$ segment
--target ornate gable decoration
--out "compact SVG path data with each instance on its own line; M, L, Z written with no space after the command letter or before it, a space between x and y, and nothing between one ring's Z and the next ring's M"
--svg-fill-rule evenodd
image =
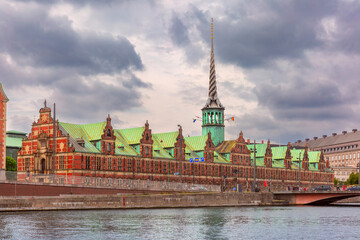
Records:
M109 154L114 155L115 153L115 142L116 138L114 134L113 128L112 128L110 115L108 115L107 119L107 123L104 129L103 135L101 137L101 142L102 152L105 154Z
M104 129L103 134L101 137L102 140L115 140L116 138L114 134L114 132L113 128L111 124L111 119L109 114L107 118L107 123Z
M250 154L250 150L247 147L247 145L244 138L243 137L243 132L241 131L234 147L233 149L232 147L231 153L248 154Z
M204 148L204 154L205 162L214 162L214 156L215 146L211 138L211 133L209 130L208 135L208 136L205 147Z
M302 166L304 170L308 170L309 168L309 164L308 151L308 147L306 143L303 159Z
M291 169L291 161L292 157L291 152L291 146L289 141L287 147L287 148L285 156L284 163L286 169Z
M265 153L265 157L273 158L272 157L272 152L270 144L270 142L268 139L267 146Z
M272 152L270 144L270 142L268 139L267 146L264 157L264 162L267 168L268 167L272 167Z
M140 143L150 144L154 144L153 143L152 137L151 130L149 127L148 119L147 121L146 119L145 128L143 132L141 140L140 138Z
M145 128L143 132L142 137L140 140L140 152L143 158L144 157L152 158L153 144L152 136L148 121L146 119Z
M180 159L180 152L182 153L181 158L181 160L185 160L185 150L186 146L184 138L182 134L182 128L180 125L179 132L179 133L176 139L176 141L174 145L174 157L178 159Z
M214 151L215 149L215 145L214 145L212 140L211 137L211 133L209 130L208 136L208 140L207 138L206 144L204 150L209 151Z
M291 146L289 141L287 147L285 158L286 159L291 159L292 158L291 153Z

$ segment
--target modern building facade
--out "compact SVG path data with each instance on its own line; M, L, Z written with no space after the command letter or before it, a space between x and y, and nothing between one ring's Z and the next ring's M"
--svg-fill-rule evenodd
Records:
M306 144L311 150L317 151L322 150L324 154L325 160L329 162L330 167L333 169L335 178L341 181L346 181L349 176L352 172L357 172L360 159L360 132L354 129L350 132L344 131L341 134L333 133L330 136L324 135L321 138L315 137L312 139L306 139L303 141L299 140L292 145L298 147L305 147Z
M1 171L5 171L6 169L6 119L7 103L9 100L6 95L4 91L1 82L0 85L0 179L2 175Z
M295 149L288 144L287 146L272 147L270 142L263 144L252 144L245 140L242 131L237 139L225 141L224 108L217 95L214 56L213 37L211 34L211 52L208 100L202 110L202 136L183 137L181 126L175 132L159 133L153 133L148 122L138 128L122 129L113 129L110 114L104 122L80 125L56 121L51 114L51 109L45 105L39 112L39 119L32 124L31 133L22 142L22 146L18 156L18 179L25 179L28 173L33 174L55 174L60 177L60 182L72 183L72 176L82 176L85 182L87 177L115 179L132 179L221 185L223 190L231 190L235 188L246 190L254 183L260 188L272 190L278 190L296 186L308 187L333 183L333 173L326 168L325 160L321 151L310 151L306 148L302 149Z
M22 144L22 140L25 138L27 134L23 132L12 130L6 132L6 156L8 157L12 157L16 162L17 160L17 156L18 152L21 148Z

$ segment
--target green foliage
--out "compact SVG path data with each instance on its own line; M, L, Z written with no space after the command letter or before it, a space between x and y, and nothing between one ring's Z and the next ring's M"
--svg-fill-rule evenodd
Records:
M339 180L336 178L334 178L334 186L337 186L339 184Z
M349 177L346 181L346 185L353 185L358 184L358 179L359 173L351 173Z
M11 157L7 156L6 159L6 171L17 171L17 164L15 160Z

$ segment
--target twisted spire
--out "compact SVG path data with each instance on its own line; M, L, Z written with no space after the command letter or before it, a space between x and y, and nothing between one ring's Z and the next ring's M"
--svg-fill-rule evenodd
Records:
M211 47L210 66L209 85L209 90L208 99L206 103L205 108L212 107L219 108L223 108L223 107L219 100L217 96L216 78L215 67L214 49L213 38L213 18L211 21Z

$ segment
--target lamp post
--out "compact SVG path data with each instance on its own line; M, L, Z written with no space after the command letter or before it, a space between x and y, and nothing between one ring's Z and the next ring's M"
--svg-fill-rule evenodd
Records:
M253 163L254 161L253 175L254 173L253 178L253 182L252 191L255 192L256 186L256 142L254 139L254 151L253 149L254 156L254 160Z
M300 150L299 157L299 192L301 188L301 152Z
M358 162L357 165L359 175L358 176L358 185L360 185L360 162Z
M180 154L179 152L180 164L179 173L180 177L180 181L182 184L182 145L183 139L181 139L180 142ZM181 129L182 128L180 124L178 124L178 127Z

